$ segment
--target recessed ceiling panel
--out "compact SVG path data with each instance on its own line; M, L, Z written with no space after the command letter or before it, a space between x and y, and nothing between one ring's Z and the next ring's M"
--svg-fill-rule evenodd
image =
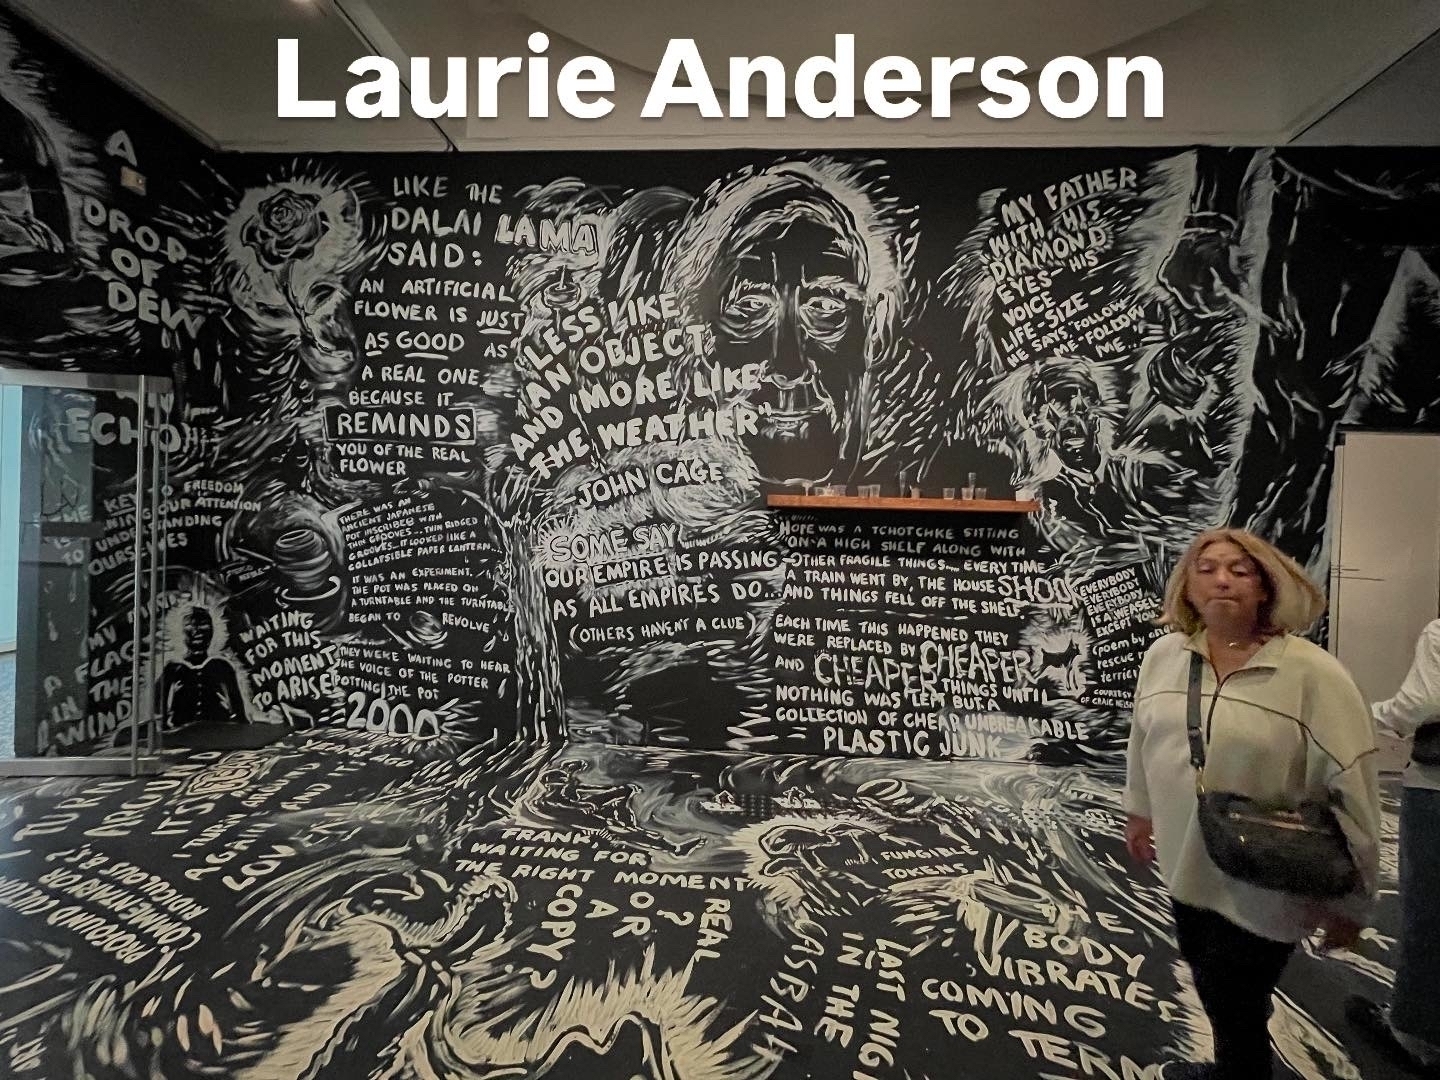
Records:
M599 54L647 72L654 72L670 38L694 38L713 84L727 87L729 57L774 55L791 71L810 55L832 54L836 33L855 34L858 69L885 55L900 55L922 63L929 56L1017 56L1036 66L1057 55L1088 55L1112 48L1207 6L1211 0L1090 0L1057 4L1054 0L1009 0L983 3L916 0L876 4L873 0L830 0L826 4L760 0L728 0L722 3L678 4L664 0L513 0L512 6L546 27Z

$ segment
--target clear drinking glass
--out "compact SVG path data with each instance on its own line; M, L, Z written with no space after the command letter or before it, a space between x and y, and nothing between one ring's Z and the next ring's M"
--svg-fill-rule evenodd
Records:
M945 500L953 500L956 498L957 488L953 487L944 487L942 490L942 495Z

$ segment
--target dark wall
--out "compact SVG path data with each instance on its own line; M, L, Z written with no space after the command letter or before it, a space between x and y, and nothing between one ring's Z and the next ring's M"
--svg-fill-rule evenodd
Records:
M503 716L518 731L690 746L1053 760L1109 757L1122 739L1129 691L1168 566L1195 531L1225 521L1269 533L1323 578L1331 447L1342 423L1401 428L1432 423L1438 380L1423 359L1436 283L1428 262L1436 156L1426 152L1154 151L543 154L244 159L227 165L239 197L227 218L229 275L220 283L292 359L266 381L245 342L216 349L247 453L217 455L263 504L288 497L328 550L331 590L312 604L315 626L366 645L336 644L342 723L425 716L441 726ZM765 493L831 483L963 487L971 473L994 495L1037 489L1039 515L767 511Z
M171 373L179 358L190 358L213 306L184 287L198 256L191 239L196 206L190 187L206 168L202 146L16 18L0 10L0 279L4 317L0 322L0 362L64 370ZM124 183L143 183L143 194Z
M188 312L159 342L181 377L172 463L169 636L189 713L302 727L328 723L428 736L559 737L695 747L1056 761L1112 760L1123 740L1130 690L1166 571L1195 531L1226 521L1266 532L1323 578L1332 443L1340 426L1433 427L1440 382L1433 364L1437 155L1429 151L1184 149L1112 150L224 156L176 192L148 198L157 220L184 223L185 257L163 272ZM972 472L993 497L1034 488L1039 514L813 513L765 508L766 493L830 484L963 488ZM69 92L41 99L53 113L79 117ZM214 631L181 646L200 608ZM117 347L110 360L124 367L151 354ZM0 306L16 306L16 288L0 284Z
M193 188L211 174L203 147L22 23L0 12L0 365L70 371L160 374L203 383L213 365L199 354L202 329L218 306L194 286L204 280ZM25 389L19 468L23 481L17 644L17 747L26 754L81 752L128 737L132 716L134 494L139 418L134 393ZM177 444L179 428L151 426L146 446Z

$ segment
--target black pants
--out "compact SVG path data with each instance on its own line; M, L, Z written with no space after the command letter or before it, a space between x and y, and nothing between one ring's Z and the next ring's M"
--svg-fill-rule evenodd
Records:
M1268 1029L1271 996L1295 946L1256 936L1216 913L1175 902L1173 906L1180 952L1192 970L1197 992L1212 1028L1216 1051L1216 1080L1268 1080L1272 1074L1271 1051Z
M1440 951L1435 944L1440 938L1440 791L1410 787L1404 790L1400 819L1399 857L1401 926L1399 956L1391 999L1390 1020L1398 1031L1440 1048L1440 1009L1435 1004L1436 989L1440 984Z

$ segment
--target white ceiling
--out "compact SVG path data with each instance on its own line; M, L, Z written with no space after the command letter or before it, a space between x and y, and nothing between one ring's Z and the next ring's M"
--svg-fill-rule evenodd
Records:
M1425 43L1440 27L1440 0L866 0L710 0L288 0L0 0L19 10L210 143L236 150L354 150L748 146L1033 145L1338 142L1440 143L1440 111L1430 106L1440 88L1440 39ZM639 116L649 79L669 37L695 37L717 86L723 85L728 56L776 55L792 68L805 56L831 52L836 32L855 33L860 64L890 52L922 61L931 55L1019 55L1036 67L1055 54L1156 56L1165 66L1165 119L1055 121L1037 110L1017 121L991 121L973 106L986 94L973 85L956 89L952 119L879 120L861 110L854 120L767 119L699 120L691 114L644 121ZM501 118L423 121L408 114L393 120L325 119L276 119L276 38L300 38L302 95L340 100L354 80L344 69L358 56L379 51L407 67L410 56L529 55L525 39L538 28L550 33L552 70L570 57L590 53L611 61L616 73L615 110L603 120L579 121L554 108L550 119L528 119L520 79L501 100Z
M677 4L667 0L513 0L511 8L590 50L650 73L671 37L692 37L704 50L714 83L728 86L726 57L767 53L781 59L790 71L807 57L831 50L836 31L857 34L857 62L862 66L884 55L927 57L934 52L980 56L1015 55L1034 57L1093 53L1118 45L1205 7L1210 0L1109 0L1087 3L1058 3L1054 0L1008 0L1004 3L966 4L943 0L910 0L897 4L879 4L872 0L825 0L824 4L749 0Z

